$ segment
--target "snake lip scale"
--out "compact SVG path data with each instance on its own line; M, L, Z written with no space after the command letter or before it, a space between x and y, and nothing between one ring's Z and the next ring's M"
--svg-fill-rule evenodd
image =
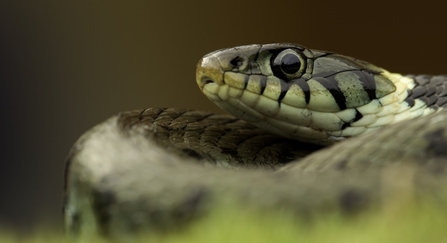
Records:
M446 167L447 157L447 75L404 75L393 73L364 61L330 52L311 49L290 43L239 46L215 51L204 56L197 65L196 82L202 92L213 102L232 115L173 108L153 108L124 112L112 117L83 134L73 146L66 160L64 201L63 211L68 238L78 243L99 235L116 241L132 239L137 233L178 228L222 205L245 205L262 210L281 209L306 218L317 212L335 210L350 213L374 206L384 207L397 201L410 201L422 197L434 198L441 203L446 203L447 187Z

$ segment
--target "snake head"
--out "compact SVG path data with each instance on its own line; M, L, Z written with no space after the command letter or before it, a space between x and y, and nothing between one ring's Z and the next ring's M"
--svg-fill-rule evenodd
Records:
M238 73L251 74L253 69L257 69L256 56L261 46L259 45L247 45L249 46L244 46L227 49L223 49L215 51L204 56L198 63L196 73L197 83L202 91L204 91L204 86L210 84L223 85L230 81L236 81L231 85L238 86L242 86L241 89L244 88L245 84L239 81L245 81L243 80L230 80L225 78L225 73L231 73L235 74Z
M329 52L310 49L299 45L286 43L261 45L248 45L219 50L205 55L198 63L196 73L196 81L202 92L217 105L228 112L257 126L280 135L310 142L309 139L316 139L319 144L321 140L338 139L362 133L370 129L364 125L372 125L378 116L362 120L365 116L378 113L386 107L386 115L394 114L401 109L401 103L407 96L408 83L402 82L402 75L392 74L374 65L357 59Z

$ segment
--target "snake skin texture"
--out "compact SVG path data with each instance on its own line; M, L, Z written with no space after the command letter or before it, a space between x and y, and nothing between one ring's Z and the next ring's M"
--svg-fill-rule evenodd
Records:
M281 208L301 217L309 217L322 211L339 210L349 214L369 208L387 205L404 191L412 196L406 200L421 198L435 198L438 202L446 203L447 182L446 171L447 154L445 148L447 141L447 129L444 122L447 117L447 112L441 112L399 123L366 135L354 138L327 148L311 145L269 134L232 116L199 111L153 108L139 111L125 112L113 117L84 134L73 147L67 159L64 209L66 230L69 238L79 242L97 235L111 239L129 239L137 233L171 229L182 226L219 206L241 203L253 209L266 210ZM412 143L407 143L409 134L413 134ZM408 130L419 132L415 133L404 133ZM391 136L394 143L388 143Z
M443 75L431 76L433 75L406 75L415 81L416 85L413 89L409 91L408 97L405 101L412 107L415 103L415 99L418 99L424 102L427 106L436 110L440 108L447 108L447 76Z
M305 219L327 212L340 212L344 215L352 215L370 209L385 209L390 205L429 199L445 205L447 201L447 75L403 75L392 73L366 62L334 53L315 50L292 44L244 45L217 51L202 57L197 67L197 83L204 94L219 106L233 115L217 114L203 111L169 108L153 108L124 112L110 118L86 132L72 147L66 161L63 211L67 236L73 242L90 242L93 237L99 236L111 241L131 242L138 233L158 232L179 229L220 207L245 206L251 210L276 210Z

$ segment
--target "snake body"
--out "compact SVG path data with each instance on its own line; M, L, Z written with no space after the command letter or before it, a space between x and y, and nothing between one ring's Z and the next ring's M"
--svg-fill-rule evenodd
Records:
M114 239L128 237L137 232L177 227L221 204L241 203L262 209L280 208L301 215L309 215L322 210L335 209L350 212L376 205L385 205L404 192L415 197L428 195L444 202L447 186L445 173L447 136L447 84L447 76L410 75L404 76L392 73L360 60L332 53L308 49L294 44L245 45L217 51L204 56L197 66L197 84L208 98L235 116L190 110L153 108L120 113L88 131L75 144L67 157L64 211L67 233L72 239L81 240L97 234ZM319 146L333 144L326 148Z

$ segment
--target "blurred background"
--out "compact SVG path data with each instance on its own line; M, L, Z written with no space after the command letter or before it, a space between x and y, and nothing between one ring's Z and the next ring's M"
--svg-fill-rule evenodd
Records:
M26 231L43 222L62 228L61 206L63 183L64 160L71 146L81 134L94 125L121 111L151 107L170 107L191 108L218 111L200 92L195 83L195 65L203 55L216 49L244 44L278 42L293 42L317 49L328 50L370 61L391 71L405 73L447 73L447 66L443 60L447 57L445 4L438 1L434 4L417 1L273 1L262 0L241 2L209 1L110 1L60 1L52 0L30 1L0 1L0 127L1 131L0 192L0 225Z

